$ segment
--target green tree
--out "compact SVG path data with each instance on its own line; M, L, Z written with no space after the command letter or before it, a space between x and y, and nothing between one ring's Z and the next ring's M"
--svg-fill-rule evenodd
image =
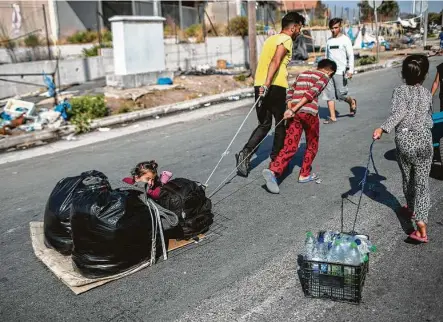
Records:
M379 8L377 10L381 21L386 20L393 20L397 18L400 10L397 1L383 1ZM368 1L366 0L358 3L361 13L361 21L372 21L374 16L374 11L369 5Z
M433 23L439 25L441 24L442 18L442 12L440 13L430 12L428 17L428 21L430 24Z

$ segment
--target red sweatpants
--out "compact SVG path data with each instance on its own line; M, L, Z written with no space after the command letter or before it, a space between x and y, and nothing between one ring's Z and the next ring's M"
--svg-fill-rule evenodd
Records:
M303 130L305 131L306 141L306 150L303 158L303 162L300 171L300 176L306 177L310 175L311 171L311 166L318 151L319 133L319 117L306 113L297 113L293 118L289 120L289 125L287 129L283 148L280 151L278 155L270 165L270 170L274 172L277 177L282 175L286 168L297 151L299 143Z

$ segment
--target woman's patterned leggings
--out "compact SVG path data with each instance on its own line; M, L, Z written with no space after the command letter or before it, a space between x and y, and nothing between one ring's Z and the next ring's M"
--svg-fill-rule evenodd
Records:
M306 137L306 149L301 169L300 170L300 176L306 177L310 175L312 163L318 151L319 139L319 117L306 113L297 113L294 118L289 120L290 123L287 129L283 147L275 159L270 165L270 170L274 172L277 177L282 175L288 165L298 149L300 139L304 129Z
M430 201L429 178L433 156L432 134L430 130L425 130L421 132L408 131L399 133L397 131L395 140L397 153L397 159L403 178L403 189L407 203L408 209L412 211L415 215L415 220L427 223L428 213L431 205Z

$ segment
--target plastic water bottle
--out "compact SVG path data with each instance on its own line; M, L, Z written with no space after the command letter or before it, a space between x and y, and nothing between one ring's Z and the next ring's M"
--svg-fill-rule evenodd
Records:
M358 247L357 243L353 242L351 242L348 251L346 252L344 260L345 264L356 266L360 265L361 261L361 255L358 249Z
M329 251L327 257L328 264L329 263L342 263L343 261L343 251L341 246L341 242L339 240L335 240L335 241L332 247ZM330 266L330 271L331 275L341 275L341 266L339 265L333 265L329 264Z
M313 260L324 262L327 260L328 248L328 244L324 242L324 236L320 235L320 236L317 243L315 247L315 257L313 257ZM320 264L320 268L321 272L326 273L327 271L327 264Z
M312 257L314 249L315 243L316 243L315 238L312 232L307 232L306 236L305 245L305 252L304 254L307 260L312 260Z

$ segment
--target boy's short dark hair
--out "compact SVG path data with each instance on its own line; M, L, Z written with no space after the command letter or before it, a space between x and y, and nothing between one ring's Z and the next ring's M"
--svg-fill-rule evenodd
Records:
M322 60L318 62L317 68L320 69L327 69L331 70L335 75L337 68L337 64L333 61L329 59L322 59Z
M406 58L403 62L402 69L402 76L405 81L407 85L411 85L422 84L425 79L427 74L429 70L429 59L424 55L415 54L417 55L411 55Z
M329 23L329 28L331 29L335 24L340 23L338 24L342 25L342 21L344 21L340 18L334 18L330 20Z
M305 19L303 16L296 12L291 12L287 14L282 18L282 29L288 28L289 27L293 24L299 24L303 26L305 23Z

